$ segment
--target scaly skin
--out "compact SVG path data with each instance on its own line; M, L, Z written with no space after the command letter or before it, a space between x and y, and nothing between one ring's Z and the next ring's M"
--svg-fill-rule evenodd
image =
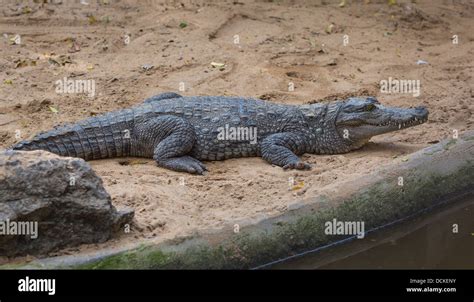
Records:
M359 148L373 136L418 124L426 121L428 113L425 108L408 109L383 107L373 98L356 98L324 104L298 105L277 104L260 100L231 97L212 97L208 96L184 97L174 93L164 93L148 99L142 104L131 108L108 113L87 119L71 125L66 125L36 136L29 141L21 142L11 147L16 150L45 150L63 156L79 157L88 160L129 156L152 158L161 166L173 170L202 175L206 169L201 160L222 160L231 158L260 156L269 162L287 169L310 169L310 165L301 161L297 156L304 153L321 154L330 154L343 153ZM237 140L220 136L225 126L232 127L242 127L247 130L256 129L256 141L244 136Z

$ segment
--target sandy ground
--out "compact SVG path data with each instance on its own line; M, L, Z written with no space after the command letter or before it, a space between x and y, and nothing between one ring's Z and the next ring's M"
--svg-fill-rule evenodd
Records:
M287 210L294 201L316 195L323 187L352 178L366 177L381 166L403 160L405 155L452 135L454 129L460 132L473 128L473 109L474 5L466 1L403 1L391 6L385 1L349 1L342 8L337 1L177 1L89 1L88 5L75 1L56 1L45 4L11 1L1 7L0 17L0 146L6 147L16 142L15 131L20 130L21 138L28 138L59 123L76 121L97 114L138 104L145 98L166 91L177 91L184 82L183 95L231 95L257 97L276 102L299 104L356 95L376 95L383 104L398 106L427 106L430 111L429 123L375 138L363 149L348 154L331 156L303 155L304 159L315 166L311 172L284 171L257 158L238 159L206 163L211 172L205 176L192 176L158 168L152 160L114 159L90 162L102 179L117 208L127 206L136 209L136 222L131 232L98 246L103 247L123 246L147 239L158 241L192 232L195 228L215 228L251 217L276 215ZM421 95L380 93L379 82L387 78L421 80ZM61 94L56 92L56 81L64 78L96 81L96 95L92 98L84 94ZM63 254L97 248L92 245L59 252ZM223 68L211 67L211 62L225 63ZM13 40L17 33L22 38L19 45ZM452 42L453 34L458 36L458 45ZM294 91L289 91L290 82L294 84ZM350 39L344 46L344 34ZM420 59L429 64L415 64Z

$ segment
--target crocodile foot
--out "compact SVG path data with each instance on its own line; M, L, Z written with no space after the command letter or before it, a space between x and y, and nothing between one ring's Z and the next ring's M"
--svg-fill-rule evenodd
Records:
M302 170L311 170L311 165L307 163L299 161L300 162L294 162L284 165L283 168L285 170L291 169Z
M206 167L203 163L196 159L190 156L185 156L172 158L161 160L157 163L161 166L175 171L182 172L186 172L192 174L196 174L203 175L205 171L208 171Z

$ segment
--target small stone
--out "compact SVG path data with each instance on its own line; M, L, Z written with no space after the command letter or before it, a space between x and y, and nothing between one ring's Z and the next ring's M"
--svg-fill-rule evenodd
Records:
M144 64L143 66L142 64L142 69L146 71L148 71L154 68L154 66L150 64Z

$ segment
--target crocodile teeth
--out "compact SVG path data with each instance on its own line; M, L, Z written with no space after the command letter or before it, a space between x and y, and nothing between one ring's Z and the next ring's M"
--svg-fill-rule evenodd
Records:
M398 127L400 130L401 128L401 124L399 122Z

